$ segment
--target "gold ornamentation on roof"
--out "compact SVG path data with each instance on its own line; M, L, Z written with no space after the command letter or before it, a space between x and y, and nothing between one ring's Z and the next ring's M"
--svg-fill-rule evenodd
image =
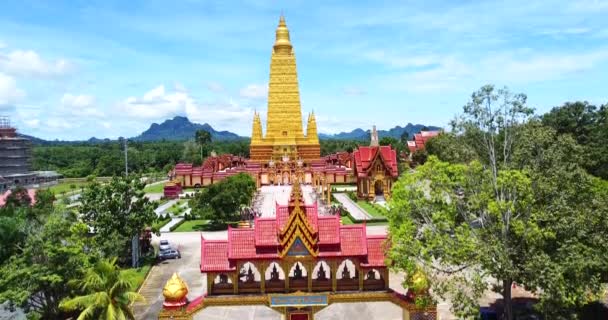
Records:
M318 249L316 246L318 239L318 235L311 225L303 208L301 200L301 188L298 180L295 180L292 190L290 207L293 207L284 228L280 231L279 242L282 247L280 254L281 257L285 256L297 238L300 238L302 242L312 256L318 256Z
M186 283L175 273L174 273L170 279L166 283L163 289L163 295L165 298L165 300L176 301L184 299L188 293L188 287Z

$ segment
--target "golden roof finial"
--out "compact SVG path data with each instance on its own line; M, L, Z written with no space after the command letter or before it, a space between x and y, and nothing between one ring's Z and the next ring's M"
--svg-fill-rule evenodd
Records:
M175 272L169 280L168 280L163 289L163 295L166 300L173 301L178 301L183 299L187 296L188 292L188 287L184 281L176 274Z
M275 53L280 53L291 54L292 46L290 42L289 32L283 14L280 18L279 24L276 30L276 38L274 46Z

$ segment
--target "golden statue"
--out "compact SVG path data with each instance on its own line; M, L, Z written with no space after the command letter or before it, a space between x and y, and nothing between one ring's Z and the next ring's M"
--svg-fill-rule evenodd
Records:
M276 31L276 38L271 56L266 135L263 135L259 112L254 114L250 152L251 159L260 162L266 162L271 159L280 161L285 155L291 159L314 160L320 158L320 147L318 138L314 113L309 114L306 134L304 136L295 56L284 17L282 15Z
M175 272L169 280L168 280L163 289L163 295L166 301L181 301L185 299L188 293L188 288L185 282L176 274Z

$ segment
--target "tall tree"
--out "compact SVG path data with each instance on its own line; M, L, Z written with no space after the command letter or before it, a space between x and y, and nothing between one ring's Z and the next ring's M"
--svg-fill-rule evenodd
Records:
M131 175L127 177L121 176L114 176L108 183L102 184L95 182L89 185L82 194L81 199L82 205L80 209L83 221L93 228L95 234L94 239L99 248L105 253L106 257L119 257L121 263L125 263L128 259L128 254L131 249L131 239L135 236L139 236L146 226L151 225L156 219L155 204L150 202L145 196L144 190L145 184L138 176Z
M47 212L44 216L43 224L40 228L34 227L28 232L26 240L20 246L19 253L14 254L0 266L0 303L7 300L27 310L29 318L54 319L66 319L66 314L59 307L59 302L73 292L67 284L70 280L82 278L84 270L95 257L95 252L90 250L92 246L88 237L88 227L79 221L74 213L62 210L46 207ZM37 216L42 218L42 213ZM30 224L35 225L30 219Z
M237 222L240 218L239 209L243 206L249 205L255 192L256 188L253 178L247 174L238 174L227 178L202 190L200 193L197 193L191 203L194 213L206 219L209 219L217 223Z
M202 161L204 156L203 151L204 149L206 154L206 149L211 142L212 141L212 137L210 132L205 130L197 130L195 134L195 140L198 145L199 145L200 149L201 161Z
M394 187L389 221L393 246L390 254L396 267L412 275L417 268L422 268L430 276L433 291L441 296L450 296L457 315L463 317L476 314L478 298L489 288L504 296L504 319L513 319L511 291L514 282L539 295L542 309L547 319L567 319L580 306L600 291L600 278L606 271L606 250L608 234L608 224L601 217L606 215L607 191L605 183L591 177L579 166L580 147L570 136L562 136L534 121L529 121L532 110L526 106L524 96L486 86L474 94L464 109L465 113L454 122L454 132L473 150L476 160L469 163L455 159L456 164L445 163L432 156L412 174L403 176Z
M94 319L118 320L125 319L135 319L131 306L133 302L143 300L143 296L133 290L136 290L135 272L132 270L127 270L121 271L116 264L116 259L111 260L101 260L92 268L88 269L83 279L71 282L84 294L72 298L63 300L60 305L62 309L69 311L81 311L77 320Z

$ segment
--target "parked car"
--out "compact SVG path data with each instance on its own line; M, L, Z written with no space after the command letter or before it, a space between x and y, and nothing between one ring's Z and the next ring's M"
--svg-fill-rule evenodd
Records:
M181 254L179 250L169 249L170 250L161 251L159 255L159 259L161 260L172 259L181 259Z
M168 241L169 240L161 240L159 249L161 252L164 251L171 249L171 247Z

